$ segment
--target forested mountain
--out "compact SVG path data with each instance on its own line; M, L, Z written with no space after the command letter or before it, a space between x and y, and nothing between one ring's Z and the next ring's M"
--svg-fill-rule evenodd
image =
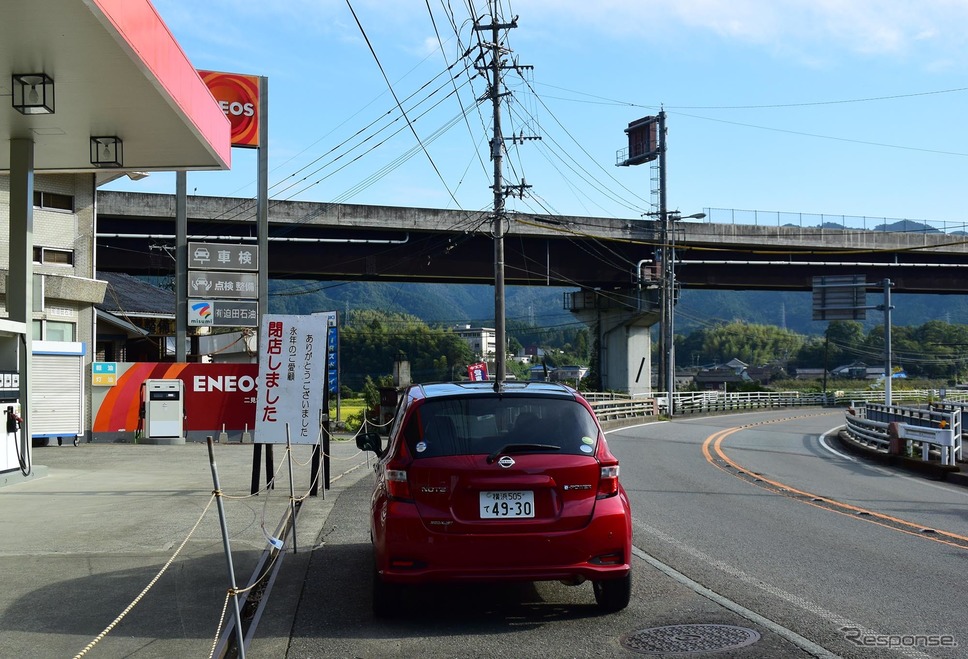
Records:
M270 283L270 313L305 313L334 310L344 313L352 309L372 309L410 314L432 325L450 326L464 323L493 325L494 295L493 286L400 283L334 282L275 280ZM738 320L758 324L773 325L807 335L823 334L826 323L812 320L812 298L810 292L717 291L684 290L676 310L676 333L685 334L708 325ZM576 318L563 307L564 294L578 289L550 287L508 287L506 293L506 312L508 321L550 330L578 325ZM916 326L931 320L939 320L955 324L968 324L968 296L892 294L893 324L897 326ZM883 324L883 312L870 309L864 327L869 328ZM868 293L868 305L883 304L882 294Z

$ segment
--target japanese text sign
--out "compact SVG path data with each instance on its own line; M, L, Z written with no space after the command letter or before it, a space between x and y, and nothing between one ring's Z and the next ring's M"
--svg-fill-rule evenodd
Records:
M286 443L288 423L289 440L294 444L314 444L320 439L327 346L327 323L325 317L292 315L266 315L262 319L259 344L259 374L255 432L255 442L273 444Z

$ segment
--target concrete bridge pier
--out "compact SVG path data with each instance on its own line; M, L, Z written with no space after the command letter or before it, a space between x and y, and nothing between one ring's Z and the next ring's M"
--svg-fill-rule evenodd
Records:
M657 290L644 288L621 292L582 291L570 294L570 311L580 320L595 330L599 345L599 362L603 390L622 392L632 395L650 394L652 390L651 327L660 321L660 310Z

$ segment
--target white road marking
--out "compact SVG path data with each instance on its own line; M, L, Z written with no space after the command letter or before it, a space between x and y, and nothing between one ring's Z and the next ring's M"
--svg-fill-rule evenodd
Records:
M856 458L840 452L832 448L827 442L828 436L838 431L845 426L841 426L829 430L819 436L819 442L821 447L840 458L853 462L857 462Z
M900 473L896 470L892 470L876 466L871 467L880 473L901 479L906 480L947 492L957 494L963 496L968 497L968 492L965 488L954 485L948 485L935 483L922 478L913 477ZM839 431L843 426L829 430L819 436L819 442L822 448L840 458L854 462L858 462L857 458L847 455L836 450L827 443L829 435Z
M747 585L756 588L810 613L835 626L839 630L845 628L856 630L863 636L873 635L877 633L799 596L782 590L712 557L697 549L684 544L658 529L633 519L634 524L640 527L652 536L672 545L679 550ZM793 631L711 590L639 548L633 545L633 554L698 594L773 632L814 656L824 659L837 659L839 656ZM930 659L930 656L908 647L900 647L896 651L916 659Z

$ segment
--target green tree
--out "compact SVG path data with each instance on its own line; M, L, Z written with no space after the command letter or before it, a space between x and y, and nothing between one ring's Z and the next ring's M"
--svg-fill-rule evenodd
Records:
M411 378L417 382L452 380L455 367L471 363L473 356L467 343L449 329L431 328L414 316L367 310L350 312L342 329L340 341L343 382L354 389L362 386L366 376L376 377L392 374L395 361L406 360L410 362Z
M753 324L736 321L700 330L697 336L689 337L681 342L677 352L688 360L698 357L700 362L724 363L734 358L755 366L770 364L786 365L797 353L804 344L804 337L799 334L773 326Z

